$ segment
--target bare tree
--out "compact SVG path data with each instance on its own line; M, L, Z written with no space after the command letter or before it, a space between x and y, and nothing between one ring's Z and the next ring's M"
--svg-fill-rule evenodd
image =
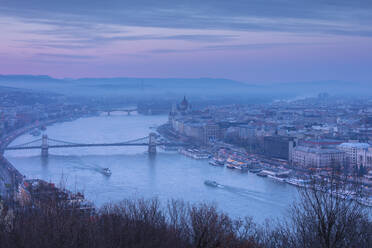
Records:
M290 219L281 230L276 230L276 234L281 234L281 239L282 247L336 248L359 247L372 247L372 229L368 214L364 207L351 200L351 192L350 185L333 173L328 178L314 178L311 183L307 187L300 190L300 198L298 202L291 207L290 214Z

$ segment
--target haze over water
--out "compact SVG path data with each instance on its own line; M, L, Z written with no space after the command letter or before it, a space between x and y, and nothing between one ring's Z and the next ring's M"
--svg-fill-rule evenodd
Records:
M207 160L198 161L183 156L175 152L164 152L158 148L158 153L155 158L151 159L146 152L147 147L103 147L99 148L80 148L50 149L48 159L41 159L39 150L21 151L7 151L6 156L20 172L30 179L38 178L58 184L63 180L69 189L83 191L86 197L98 206L111 202L115 202L128 198L147 198L157 197L164 202L169 199L180 199L194 203L204 202L217 204L218 208L234 217L253 216L255 220L260 222L267 218L274 218L283 216L297 194L297 190L292 186L274 181L268 178L262 178L250 173L244 173L219 167L210 166ZM59 123L49 127L46 132L50 138L80 143L119 142L145 137L152 131L150 127L163 124L167 121L167 116L118 115L83 118L71 122ZM36 139L32 135L26 134L17 138L11 145L24 143ZM215 180L225 188L215 188L204 185L204 180ZM113 173L110 177L103 175L100 170L105 167L109 167Z

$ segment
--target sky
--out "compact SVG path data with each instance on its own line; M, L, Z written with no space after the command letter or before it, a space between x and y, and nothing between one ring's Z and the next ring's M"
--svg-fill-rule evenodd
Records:
M41 0L0 0L0 74L21 74L48 75L59 78L102 77L197 78L203 77L226 78L251 83L293 82L332 80L356 82L372 82L372 0L193 0L138 0L132 1L116 0L65 0L61 1Z

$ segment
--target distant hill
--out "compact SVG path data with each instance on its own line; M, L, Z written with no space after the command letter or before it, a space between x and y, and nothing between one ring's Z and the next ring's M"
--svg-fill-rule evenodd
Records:
M226 96L247 93L256 86L243 83L231 80L223 79L204 78L196 79L170 78L165 79L155 78L92 78L70 79L57 79L46 76L14 75L0 75L0 86L24 89L29 89L38 91L59 93L69 95L102 96L130 96L128 97L141 96L154 97L161 96L165 97L174 96L192 95L201 97L208 96Z
M103 97L125 97L129 99L172 99L187 95L201 100L206 99L221 99L241 101L241 100L261 98L267 99L288 98L304 96L315 96L319 93L326 92L331 95L366 96L372 96L372 88L370 84L366 83L357 83L334 81L308 82L281 83L269 84L250 84L227 79L211 78L101 78L58 79L43 75L38 76L28 75L0 75L0 86L46 92L50 92L72 96Z
M333 81L318 81L316 82L305 82L283 83L273 84L268 87L267 86L268 90L273 89L279 94L284 94L288 92L295 95L314 95L322 92L326 92L332 95L337 95L354 96L359 95L368 96L372 96L372 81L369 83L355 82Z

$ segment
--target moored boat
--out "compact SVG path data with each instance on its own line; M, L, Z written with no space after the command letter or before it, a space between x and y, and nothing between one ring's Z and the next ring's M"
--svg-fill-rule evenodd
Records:
M239 161L229 158L228 158L225 163L226 167L230 169L233 169L244 170L248 169L248 164L243 162Z
M287 179L286 182L289 184L299 187L305 187L308 181L302 179L290 178L291 179Z
M209 162L210 165L215 166L224 166L225 161L224 160L220 158L214 158L216 157L212 158Z
M179 148L179 153L191 158L200 160L201 159L208 159L210 156L211 155L207 153L199 150L197 149L190 148L184 149L186 148L181 148L180 150Z
M284 178L276 176L270 175L268 175L266 176L277 181L282 182L286 182L286 178Z
M258 173L257 172L257 176L263 177L267 177L268 176L267 173L266 173L262 171Z
M255 168L257 169L250 169L249 172L257 174L256 173L262 172L261 171L263 170L259 168Z

